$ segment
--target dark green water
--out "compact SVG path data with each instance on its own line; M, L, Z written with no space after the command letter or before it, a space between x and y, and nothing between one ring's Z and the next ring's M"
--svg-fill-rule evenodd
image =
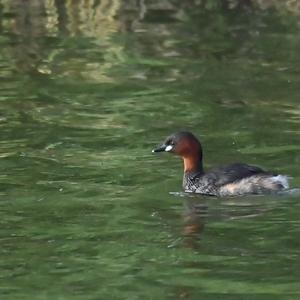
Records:
M300 18L289 10L254 6L229 9L216 5L201 6L188 2L145 2L94 1L2 1L0 7L0 214L0 299L263 299L300 299L300 257L300 194L295 190L284 195L220 199L201 197L188 197L181 194L182 165L180 159L167 155L152 156L151 149L169 134L180 129L189 129L202 139L206 168L236 161L243 161L290 175L292 188L300 188L300 101Z

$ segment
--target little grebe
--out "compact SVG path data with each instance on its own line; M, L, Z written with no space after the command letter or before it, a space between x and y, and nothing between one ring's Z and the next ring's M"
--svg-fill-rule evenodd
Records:
M202 148L200 143L192 133L188 132L178 132L167 137L164 143L151 152L168 152L176 154L182 157L184 162L184 168L183 187L184 191L216 196L230 196L248 194L252 194L271 193L283 190L288 188L288 183L287 176L275 174L271 172L263 170L258 167L245 164L237 163L215 169L208 172L204 172L202 162Z

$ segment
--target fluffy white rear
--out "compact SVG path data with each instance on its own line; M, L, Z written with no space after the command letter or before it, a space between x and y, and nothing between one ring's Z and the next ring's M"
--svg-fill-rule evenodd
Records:
M278 192L289 188L288 177L284 175L277 175L275 176L263 174L259 174L248 177L244 178L238 181L233 182L220 187L219 196L227 196L249 194L254 194L269 193Z
M285 188L283 189L287 189L289 188L288 177L284 175L276 175L278 176L274 176L270 178L274 183L278 183L282 185Z

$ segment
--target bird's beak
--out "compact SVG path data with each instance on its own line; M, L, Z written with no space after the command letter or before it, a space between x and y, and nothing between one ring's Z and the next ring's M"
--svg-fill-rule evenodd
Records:
M154 153L161 152L170 152L173 148L173 146L169 145L161 144L163 145L161 145L151 151Z

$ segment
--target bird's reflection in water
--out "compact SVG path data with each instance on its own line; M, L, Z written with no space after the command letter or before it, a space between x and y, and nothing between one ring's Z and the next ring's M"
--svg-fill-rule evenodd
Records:
M186 247L195 249L198 248L202 232L203 233L208 214L208 207L206 203L202 203L198 201L191 199L184 199L183 203L183 207L184 207L182 216L183 220L183 232L182 230L184 244Z
M198 249L201 244L201 238L207 223L214 222L219 222L239 220L245 218L254 218L262 215L268 211L272 210L278 205L278 199L271 199L267 197L257 196L227 198L218 198L206 196L185 195L183 198L183 214L182 212L183 228L182 233L185 246L194 249Z

